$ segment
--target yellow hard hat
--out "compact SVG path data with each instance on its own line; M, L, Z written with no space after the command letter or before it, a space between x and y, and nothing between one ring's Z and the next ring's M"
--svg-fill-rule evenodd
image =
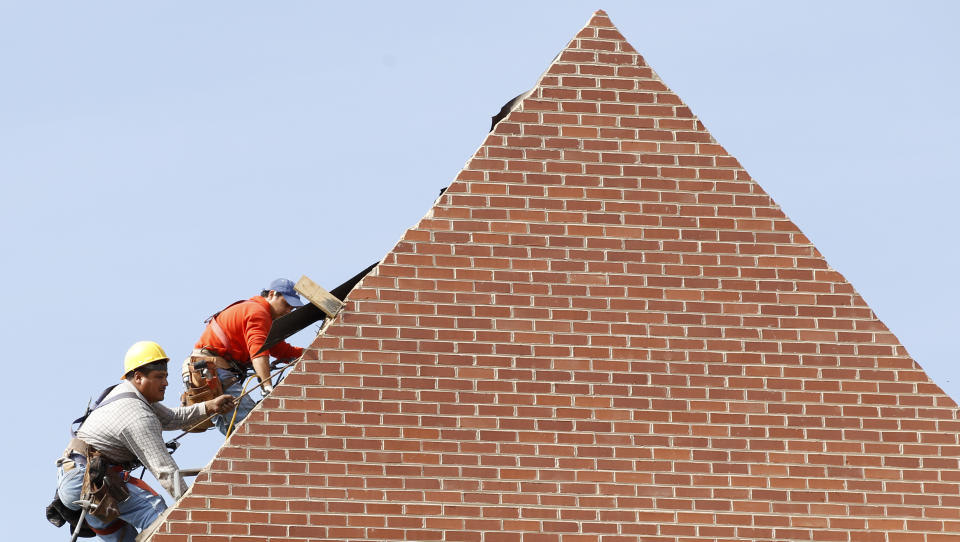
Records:
M169 361L168 357L158 343L151 341L140 341L133 344L126 353L124 360L124 376L131 371L138 368L153 362L162 360Z

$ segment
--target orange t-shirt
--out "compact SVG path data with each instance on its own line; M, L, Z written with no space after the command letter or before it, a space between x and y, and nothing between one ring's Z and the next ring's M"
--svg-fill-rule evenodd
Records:
M196 349L205 348L225 357L246 365L250 364L252 359L264 344L272 324L272 318L269 305L263 296L254 296L249 300L234 304L221 312L216 319L227 340L227 346L222 342L209 323L195 346ZM275 358L299 358L304 350L282 341L266 351Z

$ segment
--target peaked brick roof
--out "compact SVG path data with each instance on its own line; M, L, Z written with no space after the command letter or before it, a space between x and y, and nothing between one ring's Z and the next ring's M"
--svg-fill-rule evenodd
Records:
M779 540L933 542L960 540L960 471L956 404L934 385L848 283L663 83L600 10L554 61L530 95L496 127L439 201L349 296L347 309L313 344L300 365L248 419L163 524L153 541L300 540L606 540Z

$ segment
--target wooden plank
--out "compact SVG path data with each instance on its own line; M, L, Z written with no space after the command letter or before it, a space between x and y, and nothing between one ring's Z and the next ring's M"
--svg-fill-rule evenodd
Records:
M316 322L323 322L327 317L321 309L312 303L308 303L273 321L269 334L263 346L255 356L267 351L275 345ZM341 301L352 291L361 280L377 266L379 262L375 262L329 292Z
M343 303L333 295L304 275L298 281L294 287L296 291L308 299L314 305L321 309L327 315L332 318L336 315L343 305Z

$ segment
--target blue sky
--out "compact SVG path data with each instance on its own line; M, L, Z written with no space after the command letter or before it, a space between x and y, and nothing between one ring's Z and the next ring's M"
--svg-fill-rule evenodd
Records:
M0 2L0 245L2 282L8 286L0 335L6 344L8 435L19 444L1 452L23 494L5 508L4 517L30 518L6 524L9 539L63 540L67 533L48 526L39 514L55 487L54 461L67 441L66 425L81 413L88 398L120 377L122 354L134 340L156 339L179 364L201 332L203 318L233 301L254 294L276 277L307 275L330 289L388 252L409 226L415 225L484 139L491 117L508 98L528 89L596 9L602 8L658 73L861 294L931 377L953 397L960 397L954 344L960 303L956 241L958 82L958 4L947 2L733 2L489 2L481 3L161 2ZM175 457L183 467L202 467L221 443L210 433L189 438ZM166 402L173 405L181 390L172 382ZM293 340L309 344L311 330Z

